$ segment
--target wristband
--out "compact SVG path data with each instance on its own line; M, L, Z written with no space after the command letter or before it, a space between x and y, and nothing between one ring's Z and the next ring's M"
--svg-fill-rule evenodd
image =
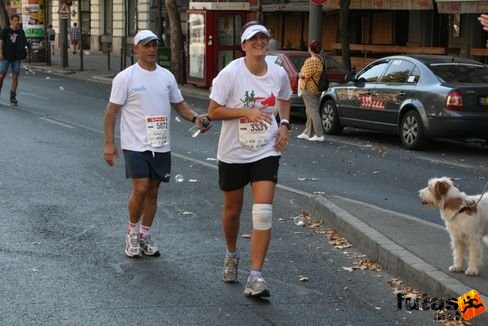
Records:
M280 126L283 125L287 127L288 129L289 130L290 130L290 126L289 121L285 119L281 119L280 124Z
M195 122L198 117L198 114L194 115L191 121L192 123L196 123Z

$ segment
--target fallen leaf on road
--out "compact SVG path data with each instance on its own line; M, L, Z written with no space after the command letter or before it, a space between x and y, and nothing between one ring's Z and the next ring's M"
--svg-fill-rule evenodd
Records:
M241 237L245 239L250 239L251 238L251 234L242 234L242 236Z
M193 213L188 211L181 211L183 212L178 212L177 215L182 216L188 216L193 215Z
M299 276L299 281L301 282L305 282L309 280L308 277L307 277L300 275Z
M36 268L32 268L32 272L38 272L40 271Z
M353 263L353 265L357 266L359 270L369 270L378 271L376 272L382 271L382 267L381 264L374 260L367 258L363 258L365 259L361 259L358 261Z
M351 272L353 271L353 268L351 267L342 267L342 269L346 271Z
M395 278L388 280L387 283L389 285L396 288L400 286L400 285L404 282L399 279Z

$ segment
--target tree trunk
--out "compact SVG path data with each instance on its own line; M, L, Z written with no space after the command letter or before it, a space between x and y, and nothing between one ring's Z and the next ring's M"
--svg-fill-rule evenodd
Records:
M341 0L340 17L340 39L342 46L342 60L347 69L351 71L351 61L350 48L349 31L348 22L349 14L350 0Z
M0 0L0 28L2 29L9 26L10 24L10 22L6 8L5 3L3 0Z
M176 0L165 0L169 20L170 30L170 37L171 59L171 66L173 67L172 71L176 79L179 84L183 84L185 82L184 59L183 32L182 32L180 16L179 9L176 3Z

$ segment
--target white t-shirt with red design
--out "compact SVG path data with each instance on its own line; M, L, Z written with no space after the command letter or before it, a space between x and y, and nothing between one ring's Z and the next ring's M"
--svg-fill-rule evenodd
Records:
M212 100L228 108L239 108L268 106L262 110L272 116L276 100L289 100L292 93L291 87L285 69L275 64L268 64L266 75L260 76L253 75L246 67L243 58L239 58L228 64L217 76L213 81L212 90L210 96ZM261 143L261 139L253 138L247 134L252 133L252 129L259 125L247 123L243 119L223 120L219 140L217 156L218 160L228 163L247 163L254 162L269 156L279 156L280 152L275 151L273 147L277 138L278 127L274 117L268 131L269 138Z

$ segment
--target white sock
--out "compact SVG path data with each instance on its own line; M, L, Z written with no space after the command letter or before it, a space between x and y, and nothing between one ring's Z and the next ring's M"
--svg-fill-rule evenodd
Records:
M236 248L236 251L232 252L229 252L227 249L227 256L233 258L239 257L238 256L238 252Z
M150 230L151 228L150 226L146 226L142 225L140 226L140 230L139 232L140 238L144 237L150 234Z
M139 231L139 223L133 223L129 221L128 234L132 234L136 233L136 235Z

